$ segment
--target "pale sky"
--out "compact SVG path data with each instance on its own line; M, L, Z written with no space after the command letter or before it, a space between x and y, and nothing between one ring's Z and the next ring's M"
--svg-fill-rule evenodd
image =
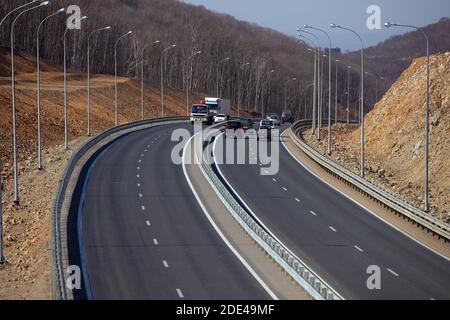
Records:
M340 24L353 29L363 36L366 46L370 46L388 38L392 35L406 32L408 30L395 28L394 29L368 30L366 23L369 16L366 12L369 5L378 5L381 10L381 22L389 21L404 24L411 24L420 27L436 22L443 17L450 17L450 0L181 0L187 3L202 5L211 10L221 13L226 13L240 20L256 23L261 26L270 28L292 36L296 35L296 28L308 24L321 28L330 33L334 46L340 47L344 50L354 50L360 47L357 39L352 34L328 28L330 23ZM324 38L322 46L327 44Z

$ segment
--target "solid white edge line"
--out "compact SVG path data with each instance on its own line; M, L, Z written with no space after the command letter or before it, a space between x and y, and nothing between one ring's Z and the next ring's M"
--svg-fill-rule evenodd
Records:
M317 216L317 213L313 212L315 211L310 211L311 214L315 216Z
M179 297L180 298L184 298L184 296L181 290L177 288L176 290Z
M360 246L354 245L354 248L360 252L364 252L364 250L359 247Z
M245 260L233 246L218 227L210 215L195 189L187 172L185 162L186 152L186 148L191 142L195 136L195 135L189 139L187 143L183 149L182 162L183 171L186 179L190 188L202 210L205 215L219 236L238 259L245 267L255 279L269 295L273 300L280 300L276 295L269 287ZM192 151L195 152L195 150Z
M306 263L290 250L288 246L287 246L267 227L259 218L247 204L227 179L221 170L220 165L215 165L220 175L225 182L243 205L248 212L250 212L253 219L258 222L260 226L261 226L268 232L270 236L280 244L294 257L298 260L305 266L319 279L330 288L335 292L333 293L341 299L344 300L346 299L335 289L330 285L315 271ZM217 141L220 136L225 135L223 133L216 138L213 144L213 153L214 161L216 156L215 152ZM308 288L302 288L305 290L312 296L312 294L308 292Z
M146 224L147 226L151 226L150 220L149 222L147 219Z
M154 237L153 242L156 246L157 245L159 244L158 240L155 238Z
M372 211L354 199L347 195L336 187L332 185L323 179L318 175L310 169L298 159L295 156L288 148L283 140L281 140L283 146L293 159L299 163L302 167L324 183L360 207L381 221L385 223L402 234L414 241L418 244L436 254L445 260L450 261L450 257L447 257L412 236L391 223ZM281 135L281 137L285 136L285 133L290 129L286 129ZM309 158L314 162L314 159ZM304 154L308 157L310 156Z
M329 229L333 231L333 232L337 232L337 231L334 227L330 226L329 225Z

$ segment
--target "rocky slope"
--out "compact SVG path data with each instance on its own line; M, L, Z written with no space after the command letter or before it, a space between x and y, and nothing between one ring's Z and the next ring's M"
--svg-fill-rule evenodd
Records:
M418 207L422 207L423 199L424 142L425 100L425 89L426 69L425 58L418 58L413 61L411 65L400 77L366 117L366 148L368 179ZM431 61L430 140L430 202L433 213L445 219L450 220L450 52L433 55ZM333 159L342 163L354 171L358 172L360 129L340 125L334 129L333 143L335 147ZM305 132L305 139L321 151L325 150L326 141L317 142L310 136L309 132Z

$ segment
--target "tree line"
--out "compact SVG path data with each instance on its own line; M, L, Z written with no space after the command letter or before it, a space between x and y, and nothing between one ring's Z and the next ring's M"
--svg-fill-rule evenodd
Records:
M55 0L50 7L34 10L24 16L15 27L15 48L36 54L36 29L42 19L62 7L74 4L79 6L88 19L82 22L82 29L68 31L68 65L72 70L87 71L87 36L93 30L110 25L112 30L93 34L91 41L91 71L95 73L114 74L114 44L119 37L130 30L134 31L133 35L122 39L118 46L118 75L140 78L143 47L159 39L159 44L148 46L144 53L144 78L146 83L159 88L161 62L164 70L164 85L182 90L189 86L191 90L215 96L218 84L220 96L231 99L234 104L238 104L238 86L240 82L240 101L243 108L260 113L262 110L280 112L284 109L286 89L287 95L287 106L301 117L306 117L304 109L305 98L310 99L312 91L305 95L304 89L313 81L313 56L306 47L295 39L269 29L239 21L230 16L214 13L202 7L189 5L175 0L103 0L99 1L79 0ZM41 31L40 46L41 57L59 65L63 63L63 38L66 16L62 14L46 21ZM342 95L347 89L347 72L340 65L338 98L345 106L347 98ZM0 6L1 17L14 8L28 1L3 0ZM9 27L14 15L5 24L0 32L1 41L4 46L9 46ZM352 71L351 83L353 88L358 88L359 74ZM358 99L358 90L351 90L351 102L354 106ZM328 88L327 75L328 62L325 60L324 87ZM323 109L324 114L328 113L327 99L325 96ZM200 50L201 54L190 60L191 55ZM162 51L173 44L177 46L172 50ZM298 80L285 83L294 76ZM334 74L335 67L333 63L332 68Z

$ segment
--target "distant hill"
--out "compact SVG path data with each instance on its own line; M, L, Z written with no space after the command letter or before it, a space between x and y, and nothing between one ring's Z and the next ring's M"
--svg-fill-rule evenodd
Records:
M387 90L390 86L411 63L413 59L424 56L426 51L425 41L423 35L417 31L413 31L402 35L392 37L382 42L377 45L366 49L365 53L366 57L366 66L368 70L377 75L385 77L385 81L380 83L382 91ZM430 44L430 54L440 53L450 51L450 18L443 18L438 22L427 26L422 29L429 35ZM353 52L343 56L358 65L360 60L359 52ZM373 88L373 80L368 76L368 80Z

